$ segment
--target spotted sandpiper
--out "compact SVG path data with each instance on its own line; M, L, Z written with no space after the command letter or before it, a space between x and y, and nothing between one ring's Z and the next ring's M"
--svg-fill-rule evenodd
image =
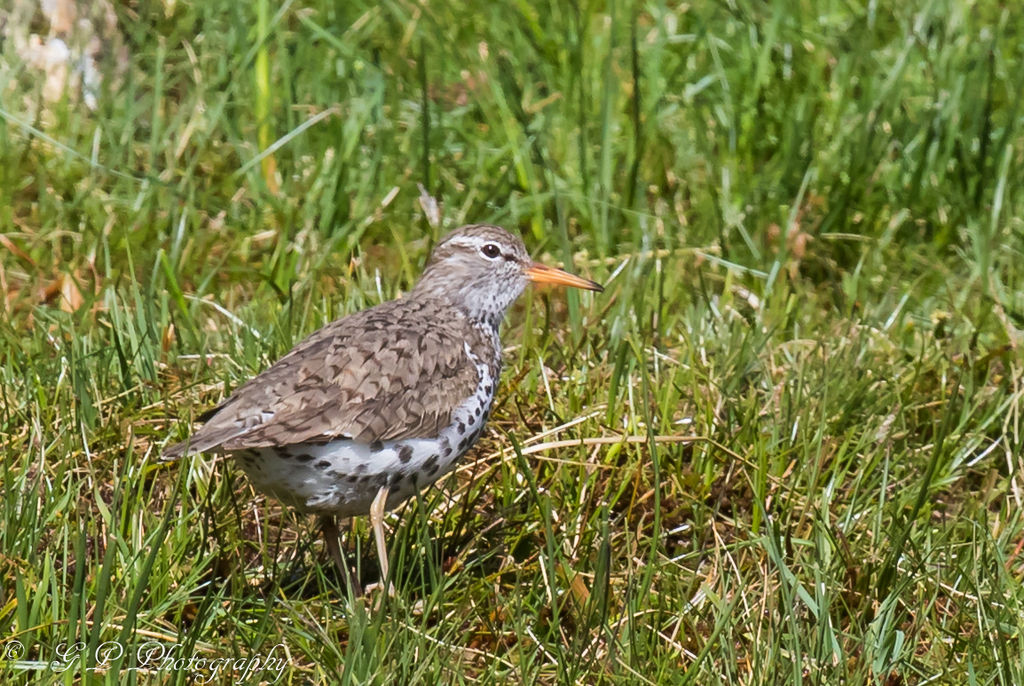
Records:
M453 231L435 247L419 281L407 296L343 317L316 331L266 370L236 390L226 401L199 418L207 423L185 441L167 448L163 456L168 460L203 452L220 452L236 458L257 489L303 512L320 514L328 550L346 577L349 573L341 558L336 517L370 514L383 580L389 576L383 525L384 513L450 471L480 436L492 406L501 366L500 322L530 280L601 291L602 287L593 281L532 261L520 239L496 225L468 225Z

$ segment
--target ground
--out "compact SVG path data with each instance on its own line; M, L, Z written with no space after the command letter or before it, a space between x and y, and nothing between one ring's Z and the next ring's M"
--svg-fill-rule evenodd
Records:
M1024 359L1024 111L1024 27L1015 9L995 0L880 3L749 0L709 3L209 2L15 3L0 13L0 440L0 672L5 682L411 683L1024 684ZM493 222L520 232L533 254L606 284L603 295L531 289L505 323L506 367L490 430L456 473L388 518L395 595L354 598L328 562L314 522L254 493L238 468L215 455L163 464L160 450L188 435L197 416L326 321L407 291L438 237L467 222ZM365 583L378 576L367 522L358 519L342 541Z

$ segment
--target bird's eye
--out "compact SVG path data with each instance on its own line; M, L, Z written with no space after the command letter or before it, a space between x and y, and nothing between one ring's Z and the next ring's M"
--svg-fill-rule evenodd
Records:
M498 245L491 243L487 243L481 247L481 251L484 256L491 259L496 259L501 255L501 251Z

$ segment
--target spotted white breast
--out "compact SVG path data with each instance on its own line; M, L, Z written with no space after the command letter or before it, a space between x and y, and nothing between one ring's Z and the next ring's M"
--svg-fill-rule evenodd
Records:
M240 451L233 453L257 489L301 511L342 516L365 514L379 489L386 486L390 491L386 506L390 509L450 471L480 436L490 412L497 380L491 367L474 355L467 344L466 352L477 368L479 378L475 391L453 411L451 423L435 437L415 438L367 443L344 439L318 444L308 443Z

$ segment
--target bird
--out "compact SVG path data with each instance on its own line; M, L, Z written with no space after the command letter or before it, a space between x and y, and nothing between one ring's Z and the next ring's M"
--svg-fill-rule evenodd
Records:
M383 581L390 576L383 522L385 513L451 471L481 435L492 408L503 362L500 327L507 311L532 281L602 292L604 288L596 282L532 260L521 238L498 226L477 223L453 230L435 246L416 284L405 296L344 316L309 335L274 364L238 388L224 401L198 418L205 424L185 440L164 449L163 458L168 461L205 452L229 455L247 475L255 489L302 513L319 515L327 550L350 584L354 584L339 547L338 518L369 514Z

